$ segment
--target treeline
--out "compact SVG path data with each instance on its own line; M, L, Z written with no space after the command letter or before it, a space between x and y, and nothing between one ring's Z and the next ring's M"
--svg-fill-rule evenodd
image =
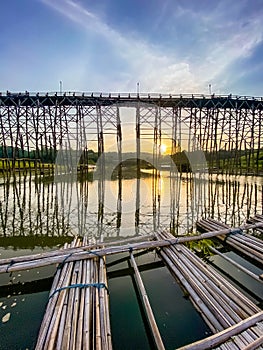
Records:
M224 160L222 159L237 158L246 157L246 156L254 154L254 155L257 154L259 155L259 160L262 160L263 158L261 154L262 150L254 149L240 149L242 150L236 149L231 149L233 150L229 150L209 151L204 151L207 161L212 161L215 156L219 159Z
M242 150L234 149L232 150L204 151L204 153L208 168L212 169L234 171L238 170L242 171L263 170L263 149L252 149ZM194 153L183 151L171 155L171 158L177 167L180 171L185 172L191 171L191 165L189 161L189 155L192 159L196 159ZM196 167L199 164L195 164ZM201 166L205 164L200 164Z
M263 150L255 149L251 149L243 150L234 149L232 150L204 151L204 154L209 168L223 168L231 166L243 168L255 167L256 166L262 168L263 166ZM22 159L37 160L43 163L55 164L58 150L51 148L44 147L40 149L25 150L15 147L2 145L0 148L0 159L4 159L17 160ZM190 155L185 150L171 155L162 155L158 162L159 165L165 165L170 163L171 159L181 171L189 171L191 168L188 157ZM78 164L86 164L95 165L98 160L98 153L90 149L83 151ZM130 160L123 163L122 166L133 166L138 164L134 152L122 154L123 160ZM105 164L117 164L119 159L117 152L105 152ZM153 153L141 152L140 159L144 161L143 167L147 168L153 161ZM76 151L72 149L68 151L73 158ZM150 163L147 166L146 163Z
M54 163L56 158L57 152L56 150L49 148L44 148L36 150L30 150L30 151L10 146L0 146L0 158L15 159L17 160L27 158L25 159L35 160L39 160L44 163Z
M16 160L22 159L37 160L41 161L42 163L46 163L55 164L58 151L54 149L45 147L40 149L34 150L30 150L30 151L10 146L0 146L0 158ZM98 154L92 150L85 150L82 154L80 160L80 164L95 164L98 158ZM70 151L73 152L75 151Z

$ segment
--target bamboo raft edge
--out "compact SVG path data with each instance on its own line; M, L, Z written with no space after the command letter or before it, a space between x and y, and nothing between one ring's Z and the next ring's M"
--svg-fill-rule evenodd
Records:
M193 236L186 236L161 240L152 240L119 246L119 245L111 246L104 248L90 250L90 246L84 246L79 248L67 249L65 253L63 250L52 251L50 253L46 252L43 257L39 257L39 254L35 255L30 255L17 258L4 259L0 259L0 273L12 272L17 271L24 270L62 263L66 261L69 262L79 260L91 259L92 258L127 252L132 248L133 250L154 249L158 247L163 247L167 246L210 238L218 236L235 234L237 228L226 228L223 229L212 231ZM258 227L263 227L263 223L244 226L248 229ZM157 232L162 232L161 230L157 230ZM239 231L242 228L238 228Z

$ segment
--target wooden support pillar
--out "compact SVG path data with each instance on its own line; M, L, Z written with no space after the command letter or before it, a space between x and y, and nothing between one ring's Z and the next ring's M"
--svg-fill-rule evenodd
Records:
M98 155L99 159L98 163L99 167L98 192L98 237L102 242L103 240L103 228L104 208L104 204L105 190L104 186L105 178L105 162L104 143L103 124L102 119L102 115L101 106L97 106L97 131L98 151Z
M121 124L119 107L117 107L117 140L118 160L118 166L117 164L118 170L118 188L117 209L117 221L116 225L117 229L117 237L119 234L121 225L122 211L122 131Z
M140 171L141 164L140 160L141 154L140 136L141 138L140 129L140 102L137 103L136 112L136 148L137 166L137 170L136 191L136 198L135 219L135 231L137 236L139 234L140 214L140 183L141 169Z

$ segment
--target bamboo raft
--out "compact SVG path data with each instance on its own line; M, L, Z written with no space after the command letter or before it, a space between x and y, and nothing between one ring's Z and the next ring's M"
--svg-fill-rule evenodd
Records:
M51 349L103 349L108 350L112 349L108 302L105 261L103 257L95 257L94 259L90 259L71 262L64 261L57 270L50 293L45 315L43 319L39 333L36 350ZM76 239L71 243L71 248L76 248L81 246L80 240ZM83 245L87 243L84 238ZM65 248L69 247L66 244Z
M255 217L249 219L248 222L249 223L253 224L258 223L262 223L263 221L263 215L259 214L255 215ZM258 228L257 231L260 235L261 234L263 233L263 228Z
M244 233L244 229L241 227L232 232L231 234L227 235L218 235L218 238L233 248L249 258L254 261L263 266L263 241L260 239L249 234ZM229 229L229 226L225 224L212 219L204 219L197 222L197 227L203 231L211 232L212 231L216 231L224 229ZM263 219L259 220L251 219L257 224L263 224ZM262 227L258 226L256 229L262 230Z
M181 244L161 248L159 253L176 278L182 285L188 293L193 303L215 335L203 341L180 348L183 349L201 349L214 348L222 350L231 349L253 349L258 347L263 341L263 311L252 302L223 277L213 268L206 264L191 251ZM169 233L159 232L156 236L160 239L168 239L173 238ZM250 321L252 321L252 328ZM223 344L219 344L223 341Z
M218 225L216 231L211 231L195 236L185 236L176 238L169 233L159 230L154 234L141 242L136 239L131 239L116 243L101 243L91 244L84 238L82 242L77 237L70 245L66 244L63 249L29 256L0 260L0 273L15 271L54 264L59 264L54 278L45 313L40 329L36 347L37 350L48 349L112 349L109 309L109 300L105 262L107 255L116 254L125 252L129 254L144 311L157 349L165 349L144 284L134 257L133 252L147 249L156 250L173 275L187 293L193 304L215 335L180 348L185 350L204 349L210 348L224 350L258 349L263 343L263 311L229 282L212 267L204 262L185 246L185 242L214 237L224 237L227 241L236 236L238 230ZM263 221L245 225L245 229L259 229L263 228ZM255 276L260 283L259 277Z

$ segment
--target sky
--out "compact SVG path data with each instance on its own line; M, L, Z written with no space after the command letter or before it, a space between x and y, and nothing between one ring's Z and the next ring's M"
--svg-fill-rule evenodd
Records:
M7 1L1 0L0 21L0 91L10 91L51 92L60 91L60 80L64 91L91 92L136 92L138 87L141 93L173 93L207 94L211 91L216 94L228 94L252 96L263 96L263 0L17 0Z

